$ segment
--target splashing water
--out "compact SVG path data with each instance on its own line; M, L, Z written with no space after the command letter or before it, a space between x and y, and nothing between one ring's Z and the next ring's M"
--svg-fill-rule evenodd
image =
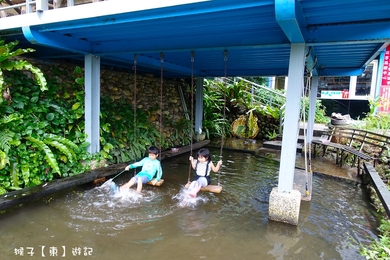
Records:
M182 187L179 193L173 196L173 199L178 200L177 206L182 208L186 207L187 208L194 208L198 205L203 202L204 203L208 201L208 198L204 197L205 196L200 195L196 197L192 197L188 195L188 189L184 187Z
M115 201L124 204L123 206L126 206L126 203L139 203L142 201L150 201L154 198L154 193L146 191L146 193L144 190L143 194L136 192L134 189L130 188L126 190L120 190L118 186L114 188L116 184L113 181L113 179L109 179L104 183L100 186L95 188L96 190L100 190L106 193ZM118 189L117 192L113 190Z

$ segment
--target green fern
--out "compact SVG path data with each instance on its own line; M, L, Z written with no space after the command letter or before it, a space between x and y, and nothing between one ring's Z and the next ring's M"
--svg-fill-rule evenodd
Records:
M3 116L3 118L0 118L0 125L2 124L6 124L10 122L21 118L20 117L18 114L14 113L12 114L11 114L8 116Z
M45 158L49 165L53 168L54 172L58 173L61 177L61 173L58 164L57 160L55 158L53 153L49 147L42 141L34 138L30 136L24 138L34 143L32 144L36 146L45 152Z
M13 50L17 45L19 41L15 41L7 43L6 44L4 40L0 40L0 93L2 93L4 88L6 87L4 81L4 76L3 71L6 70L10 71L14 70L18 70L22 71L26 70L31 72L34 76L42 91L47 90L47 83L43 73L39 68L34 66L30 63L28 61L15 59L14 58L25 53L34 52L35 50L30 48L24 49L16 49L14 52ZM2 95L0 95L0 101L3 101Z
M75 159L76 157L76 156L73 151L77 152L79 151L79 147L76 144L69 140L63 137L52 134L44 134L45 139L49 140L53 140L61 143L72 149L72 151L71 151L74 156Z
M11 175L12 185L13 189L18 189L19 187L19 181L18 172L17 163L13 163L11 169Z
M0 131L0 150L4 151L7 155L10 149L10 143L15 135L16 134L8 130L2 130L4 131Z
M65 145L57 141L49 139L46 139L42 141L44 142L44 143L55 147L56 148L66 155L71 163L74 163L73 158L76 158L76 156L74 152Z
M6 164L7 164L11 163L9 162L9 158L7 154L7 153L4 152L0 150L0 170L4 168Z

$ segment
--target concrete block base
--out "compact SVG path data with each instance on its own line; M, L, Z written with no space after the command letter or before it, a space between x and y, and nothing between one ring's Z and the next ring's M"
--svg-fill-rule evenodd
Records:
M283 193L279 192L277 187L272 189L269 200L269 219L272 220L286 223L294 225L298 225L299 213L300 209L301 197L301 193L297 190L293 190L289 193Z

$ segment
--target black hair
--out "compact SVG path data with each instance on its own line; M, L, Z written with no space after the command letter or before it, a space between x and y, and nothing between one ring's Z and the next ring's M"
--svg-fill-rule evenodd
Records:
M148 153L150 153L158 155L159 154L159 150L156 146L152 146L148 148Z
M206 148L201 148L198 152L197 154L199 158L199 156L201 156L207 159L207 161L211 162L209 161L211 161L211 156L210 151Z

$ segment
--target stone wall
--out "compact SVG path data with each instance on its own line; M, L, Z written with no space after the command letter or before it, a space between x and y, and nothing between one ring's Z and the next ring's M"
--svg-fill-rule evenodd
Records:
M156 125L156 129L159 129L160 115L160 100L161 82L160 77L156 77L152 75L148 74L141 75L137 73L136 78L136 92L137 108L141 109L145 111L150 111L150 121ZM127 72L121 71L107 70L101 69L101 97L108 96L114 101L121 99L125 99L127 103L133 105L134 91L134 73L131 69ZM183 106L180 99L179 88L184 92L189 88L184 79L163 79L162 86L162 104L163 120L166 120L166 117L175 122L179 121L185 117ZM72 74L77 65L68 63L46 63L35 60L28 60L34 65L41 69L48 79L54 77L59 84L71 85L75 84L73 79ZM169 137L173 129L166 127L163 130L163 136ZM187 107L190 108L190 105L187 101Z

